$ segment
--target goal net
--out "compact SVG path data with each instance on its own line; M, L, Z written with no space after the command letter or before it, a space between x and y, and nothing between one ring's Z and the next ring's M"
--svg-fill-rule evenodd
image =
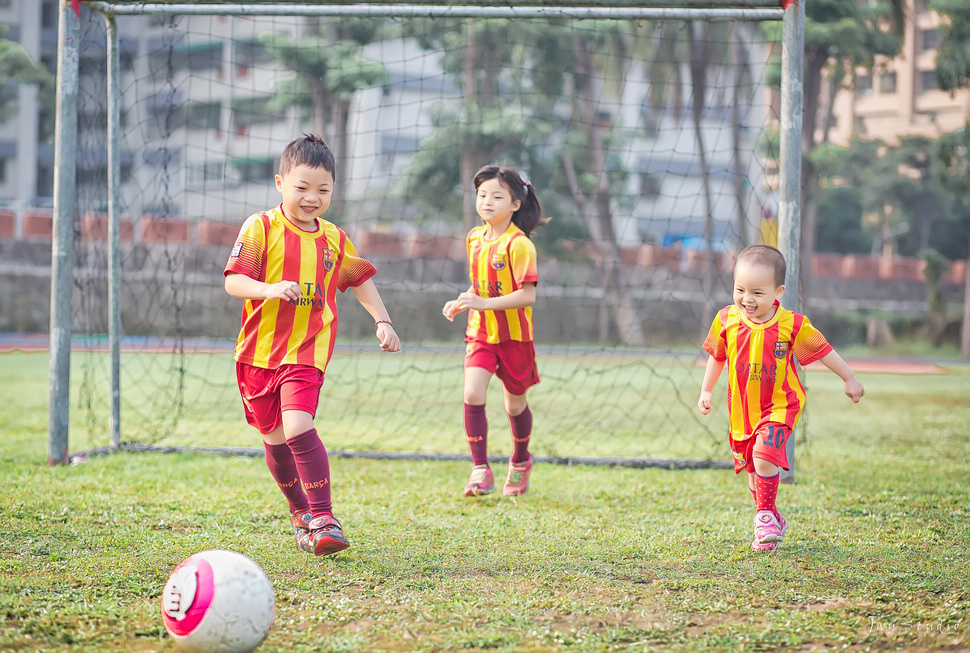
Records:
M716 309L730 303L732 255L747 243L773 241L777 99L767 81L778 51L758 21L576 18L564 10L530 17L322 15L118 15L121 202L121 433L124 443L259 447L259 435L245 423L231 354L243 303L225 294L222 270L245 217L280 203L273 179L284 145L304 132L323 134L338 157L335 202L325 217L344 229L361 254L379 268L376 283L404 344L400 354L379 353L372 321L349 292L339 300L338 343L322 389L316 425L329 449L411 453L466 454L461 410L464 313L452 324L441 316L441 306L469 285L463 237L476 224L471 177L485 163L513 163L527 172L551 220L534 235L540 259L534 333L541 383L528 392L535 419L535 454L705 461L725 457L723 383L715 413L702 419L696 407L705 356L700 346ZM105 18L86 5L81 13L78 178L71 450L107 446L109 409L107 187L108 101ZM489 388L490 451L511 451L499 380Z

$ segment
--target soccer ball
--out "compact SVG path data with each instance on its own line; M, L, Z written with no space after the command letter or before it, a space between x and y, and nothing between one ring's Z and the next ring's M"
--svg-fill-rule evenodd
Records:
M191 556L178 565L169 578L162 592L162 617L166 628L181 649L201 653L239 653L252 651L265 639L274 621L276 612L273 587L261 567L246 555L226 550L207 550Z

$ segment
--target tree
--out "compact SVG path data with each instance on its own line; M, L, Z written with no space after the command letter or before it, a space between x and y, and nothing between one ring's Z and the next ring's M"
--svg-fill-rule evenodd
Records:
M264 34L259 40L277 62L295 72L295 77L277 81L277 93L270 106L279 110L292 106L298 106L312 122L314 131L327 139L335 154L337 171L335 187L334 217L340 217L345 196L345 176L347 172L348 137L347 124L353 94L361 89L382 82L386 76L383 65L361 58L362 45L380 37L380 23L369 19L332 20L326 34L314 33L299 41L282 34ZM311 27L319 28L319 23L311 21Z
M54 109L54 79L50 72L41 64L34 61L24 47L19 43L6 38L10 31L8 26L0 25L0 79L5 83L24 84L37 86L41 94L40 99L45 108ZM10 94L0 90L0 122L8 120L15 116L19 110L16 93Z
M814 250L819 220L817 171L810 155L820 144L827 143L834 118L833 104L836 92L854 77L857 67L872 67L877 56L892 58L899 53L906 6L906 0L815 0L806 3L802 151L806 157L803 162L801 179L802 197L800 257L802 261L810 261ZM800 286L807 286L810 265L802 264ZM766 31L780 42L780 25L766 25Z
M450 32L445 24L416 21L404 29L427 48L444 50L444 69L454 77L463 95L457 117L438 112L435 132L421 147L435 155L431 158L419 152L410 173L411 194L423 194L425 189L459 188L469 181L476 167L491 161L511 160L528 170L538 186L544 189L543 202L556 216L555 224L569 224L569 215L576 215L594 242L603 268L604 304L601 314L601 335L605 339L611 321L624 344L643 345L643 330L623 280L613 218L616 191L625 179L625 169L611 153L610 140L619 137L600 99L602 78L622 84L623 76L615 74L629 52L630 42L616 21L584 21L582 31L569 21L542 25L534 21L466 20ZM472 203L466 203L463 214L466 228L476 224ZM448 144L459 148L452 153L437 146ZM455 170L461 171L458 185L452 185ZM573 201L556 202L561 195ZM622 91L622 85L609 92Z
M943 17L942 40L937 55L935 71L941 90L953 90L961 88L970 88L970 5L964 0L932 0L929 6Z
M940 13L944 20L942 42L937 52L936 75L943 90L954 90L960 88L970 88L970 5L964 0L932 0L930 8ZM955 134L946 136L941 140L936 161L940 167L943 185L954 193L956 197L954 208L959 220L966 228L965 234L970 230L970 169L968 153L970 149L970 121L964 128ZM970 252L965 257L967 265L964 294L964 313L961 330L961 352L965 358L970 358ZM963 238L970 251L970 239Z

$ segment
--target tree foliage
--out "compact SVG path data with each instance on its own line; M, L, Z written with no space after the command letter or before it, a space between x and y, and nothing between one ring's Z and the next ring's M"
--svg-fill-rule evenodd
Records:
M937 55L935 72L941 89L953 91L960 88L970 88L970 4L964 0L932 0L929 6L943 17L942 41L937 51Z
M0 80L7 83L34 85L39 88L41 104L52 111L54 105L54 78L42 64L34 61L22 45L7 38L10 28L0 24ZM7 93L0 89L0 122L8 120L16 115L19 108L16 103L17 97L16 93Z

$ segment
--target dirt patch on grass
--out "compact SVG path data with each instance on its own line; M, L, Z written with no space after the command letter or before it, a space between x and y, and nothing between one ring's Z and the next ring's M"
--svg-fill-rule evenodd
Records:
M820 601L806 604L800 607L805 610L811 612L821 612L829 610L843 608L848 606L857 607L863 607L872 605L872 603L867 601L860 602L841 597L829 599L824 599Z

